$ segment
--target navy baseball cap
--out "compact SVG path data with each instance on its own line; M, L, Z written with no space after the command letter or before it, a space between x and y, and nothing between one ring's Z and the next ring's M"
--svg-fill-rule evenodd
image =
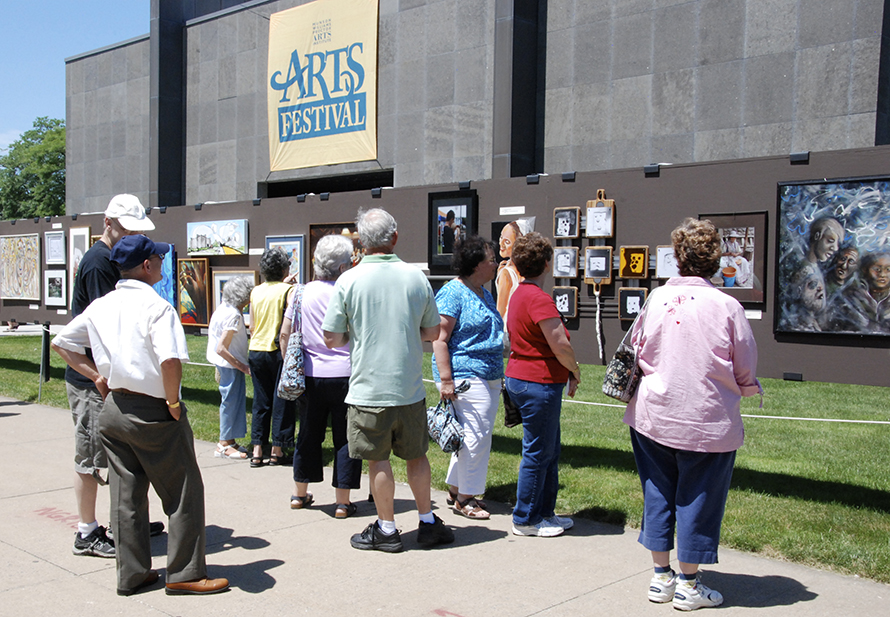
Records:
M170 251L171 246L167 243L154 242L144 235L129 235L121 238L114 246L111 253L111 261L117 264L121 271L125 271L134 268L153 255L162 255Z

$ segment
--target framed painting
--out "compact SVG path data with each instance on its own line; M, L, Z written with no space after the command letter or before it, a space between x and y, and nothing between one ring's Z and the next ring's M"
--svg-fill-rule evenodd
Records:
M679 270L674 251L673 246L663 245L656 246L656 278L661 279L666 279L680 276Z
M0 298L9 299L32 300L39 301L41 297L40 288L40 241L39 234L31 234L4 236L0 236Z
M209 285L208 281L209 269L209 260L205 258L177 258L178 307L181 323L185 325L204 326L209 325Z
M288 256L290 263L289 275L297 275L295 282L300 283L304 283L305 277L303 270L304 256L304 247L305 235L276 235L274 236L266 236L265 240L266 242L265 246L266 250L276 247L282 248Z
M612 281L612 247L606 246L588 246L585 250L585 271L584 280L585 284L609 285Z
M309 269L306 279L314 279L314 256L315 248L319 239L325 235L334 234L340 234L350 239L353 243L353 248L352 265L355 266L360 262L364 252L359 240L356 225L353 221L348 223L336 223L310 224L309 239L309 259L307 265Z
M70 287L70 292L72 295L76 282L76 277L80 262L84 255L91 246L90 239L90 226L76 227L69 228L68 257L68 263Z
M594 206L586 208L586 236L589 238L611 238L614 234L614 207L605 205L603 201L594 201Z
M428 266L431 273L449 273L455 244L467 236L478 232L478 196L475 189L434 193L428 194Z
M187 251L189 256L222 255L246 255L248 251L248 219L232 219L228 220L193 222L187 223Z
M890 294L890 177L870 177L779 184L776 269L775 328L777 332L796 333L815 333L883 337L890 335L890 313L886 308Z
M44 260L47 265L66 265L65 236L65 232L62 230L48 231L44 232Z
M639 315L645 303L648 292L647 288L637 287L621 287L619 290L619 319L625 321L632 321Z
M177 279L175 270L176 258L175 248L173 244L170 244L170 250L166 254L162 256L162 280L152 286L161 297L168 301L175 308L177 307L176 300Z
M578 276L578 265L579 249L576 247L553 247L552 274L554 278L574 278Z
M66 306L67 300L67 291L66 287L67 277L67 272L64 270L44 270L44 302L46 306Z
M212 296L213 300L212 309L214 312L222 303L222 293L227 282L235 278L243 276L249 277L255 285L259 285L259 273L254 270L225 270L213 269L212 274L213 289ZM244 307L243 314L249 314L249 304Z
M577 317L578 307L578 288L569 286L557 286L552 289L552 297L560 315L565 318L573 318Z
M562 207L554 209L553 220L553 237L558 240L561 239L573 239L579 237L580 219L580 207Z
M721 214L700 214L699 219L708 219L717 227L721 237L721 257L719 270L710 281L737 299L749 308L763 308L765 304L765 285L767 222L767 211Z
M632 279L644 279L648 278L648 246L621 246L619 249L619 278Z

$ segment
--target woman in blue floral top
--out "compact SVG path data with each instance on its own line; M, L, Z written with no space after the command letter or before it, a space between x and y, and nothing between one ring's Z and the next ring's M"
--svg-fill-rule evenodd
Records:
M482 286L494 279L497 269L494 244L477 236L470 236L455 248L451 266L459 275L440 289L435 298L441 318L439 338L433 342L433 375L442 398L453 401L457 417L465 432L464 444L458 453L453 453L446 478L450 495L449 503L453 503L455 511L471 519L488 519L490 515L483 503L475 498L485 490L495 416L497 412L503 371L503 322L491 293ZM469 381L471 388L459 395L455 393L455 382Z

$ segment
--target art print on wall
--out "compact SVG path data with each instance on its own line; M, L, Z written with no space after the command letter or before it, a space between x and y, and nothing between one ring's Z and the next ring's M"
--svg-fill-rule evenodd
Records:
M40 258L39 234L26 234L23 235L0 236L0 297L5 299L40 300Z
M297 275L295 283L304 283L303 262L304 235L277 235L275 236L266 236L266 249L277 247L282 248L288 256L290 263L289 275Z
M357 265L361 261L364 251L359 240L356 225L353 221L348 223L336 223L310 224L309 241L309 255L308 266L312 275L307 274L308 279L314 280L314 255L316 246L318 242L323 236L333 234L339 234L344 236L351 240L353 244L352 266Z
M711 221L718 229L721 239L721 257L718 271L711 279L712 283L737 299L749 308L763 308L764 301L767 225L767 212L758 212L723 214L700 214L699 219Z
M44 270L44 302L46 306L66 306L67 292L66 286L67 274L66 270Z
M161 268L162 276L162 280L152 286L161 297L168 301L172 306L177 307L176 302L177 279L175 269L176 257L174 245L170 243L170 250L162 256L162 263Z
M430 271L440 273L449 272L455 245L468 236L478 232L478 197L475 189L436 193L430 193L428 197L428 264Z
M68 255L68 262L70 289L72 295L76 282L76 277L81 260L91 245L90 240L90 226L74 227L69 229Z
M803 183L781 183L778 187L778 207L779 211L775 321L776 331L797 333L812 332L884 336L890 335L890 204L890 178L855 178Z
M204 258L177 259L178 296L179 300L178 307L181 323L185 325L207 326L209 322L209 260Z
M647 288L637 287L621 287L619 290L619 320L634 320L641 312L645 303L648 292Z
M614 234L614 209L610 206L595 206L586 208L586 236L589 238L611 238ZM603 202L593 202L597 204Z
M580 207L564 207L554 209L553 228L553 237L556 239L573 239L579 237L580 221Z
M576 247L553 247L552 270L552 274L554 278L574 278L578 276L578 263L579 249Z
M679 267L676 258L673 246L661 245L656 247L656 278L661 279L666 279L680 276Z
M220 270L214 269L212 273L213 287L213 291L212 295L213 301L213 309L214 313L222 304L223 299L222 296L225 285L231 280L238 277L249 277L255 286L259 284L259 273L254 270ZM249 302L243 309L242 314L249 315Z
M248 221L244 219L195 222L187 223L188 256L219 255L246 255L248 251Z
M644 279L648 277L648 246L621 246L619 250L619 277L627 279Z
M585 284L609 285L612 281L612 247L606 246L588 246L585 250L585 271L584 280Z
M574 287L564 286L566 287L559 286L552 288L552 297L560 315L565 318L575 318L577 315L578 293L578 289Z
M65 232L62 230L44 232L44 245L45 263L48 265L66 265L65 237Z

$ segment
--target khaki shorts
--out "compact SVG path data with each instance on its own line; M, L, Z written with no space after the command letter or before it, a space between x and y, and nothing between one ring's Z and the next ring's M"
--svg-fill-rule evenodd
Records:
M107 469L107 462L106 453L99 436L99 415L104 406L104 402L97 389L89 388L81 388L66 382L66 389L75 429L75 471L80 474L87 475L94 475L98 469Z
M347 434L350 458L377 461L389 460L390 452L405 460L412 460L425 456L429 445L425 399L413 404L390 407L371 407L348 405Z

